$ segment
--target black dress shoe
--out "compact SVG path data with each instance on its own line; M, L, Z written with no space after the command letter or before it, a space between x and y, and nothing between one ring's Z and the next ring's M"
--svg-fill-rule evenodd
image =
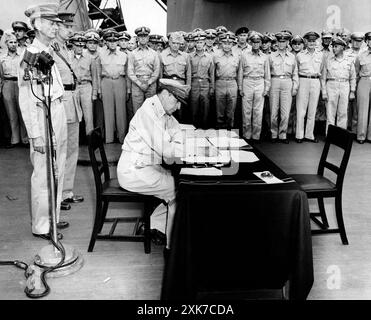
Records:
M60 229L64 229L69 227L69 223L65 221L61 221L57 223L57 228Z
M72 198L67 198L63 200L64 202L71 203L79 203L84 201L84 198L81 196L73 195L75 196L70 197Z
M294 140L298 143L302 143L303 141L303 139L297 139L297 138Z
M318 139L317 138L311 139L305 138L304 140L308 142L314 143L318 143Z
M280 142L285 144L289 144L289 143L288 139L279 139Z
M151 229L151 239L154 244L159 245L166 245L166 235L160 231L156 229Z
M365 140L361 140L357 139L357 142L360 144L364 144L365 142Z
M71 209L71 205L68 203L64 201L62 201L60 205L60 209L63 210L69 210Z
M32 233L34 237L36 237L46 240L50 240L51 238L50 234L49 233L45 234L38 234ZM63 234L59 233L57 233L58 240L64 239L63 238Z

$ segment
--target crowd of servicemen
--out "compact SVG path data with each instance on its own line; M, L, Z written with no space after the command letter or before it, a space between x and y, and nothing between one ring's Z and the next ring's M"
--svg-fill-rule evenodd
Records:
M238 129L244 138L256 143L266 136L273 142L289 143L288 135L293 134L297 143L307 142L318 142L314 130L316 120L326 120L326 125L333 124L351 130L360 144L371 141L371 121L369 117L369 101L371 85L371 33L351 32L344 29L335 34L326 30L319 34L313 30L301 36L292 34L289 30L263 34L241 26L235 33L222 26L204 30L198 28L190 32L176 31L164 36L152 34L148 27L138 27L132 37L127 31L120 32L110 29L105 31L92 29L75 33L74 13L60 11L57 35L51 44L54 59L63 83L63 100L67 123L67 144L64 185L61 208L68 210L71 203L83 201L83 197L72 194L78 155L80 123L83 119L85 133L89 133L94 127L101 127L106 143L123 142L131 119L146 99L156 94L158 79L169 78L191 86L188 106L180 109L175 117L182 123L189 123L198 128ZM4 147L29 146L28 137L19 103L22 96L18 93L20 60L25 49L34 42L35 33L24 21L15 21L10 29L2 33L4 46L0 55L0 69L2 102L0 112L1 141Z

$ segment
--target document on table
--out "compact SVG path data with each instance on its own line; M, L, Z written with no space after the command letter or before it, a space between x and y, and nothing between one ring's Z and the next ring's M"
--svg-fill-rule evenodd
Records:
M254 172L254 176L255 175L268 184L283 183L283 181L279 179L272 174L268 171L265 171L261 172Z
M188 175L207 176L222 176L222 170L212 167L207 167L205 168L182 168L180 172L181 175Z
M193 156L197 155L198 148L201 148L210 147L210 142L205 138L186 137L184 145L186 158L187 157L189 156Z
M226 164L231 162L231 155L229 151L225 150L220 150L217 156L194 155L188 155L185 157L181 158L182 161L189 163L219 163Z
M259 159L253 152L240 150L232 150L230 151L231 155L231 159L235 162L240 163L251 163L259 161Z
M208 138L209 142L214 146L218 148L230 149L234 148L237 149L245 146L249 146L247 142L246 144L246 141L242 139L226 137L210 137L212 138Z

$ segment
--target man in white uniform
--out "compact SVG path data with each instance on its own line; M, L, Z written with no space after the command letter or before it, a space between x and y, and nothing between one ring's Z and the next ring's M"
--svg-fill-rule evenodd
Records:
M168 163L176 156L180 156L183 152L182 135L178 121L172 115L186 100L189 94L190 86L181 84L177 80L167 79L159 79L160 89L158 94L146 99L142 106L138 109L130 123L129 130L122 147L122 152L117 169L117 175L120 186L130 191L148 195L153 195L163 200L168 205L161 204L156 208L151 217L151 229L156 229L167 236L167 248L169 248L170 237L175 209L175 183L170 171L161 166L163 159Z
M49 205L48 196L49 192L48 187L46 155L46 138L44 128L44 108L41 102L32 94L30 81L24 79L25 71L27 65L23 60L23 55L18 73L19 95L19 104L30 141L30 156L33 167L33 171L31 179L31 197L32 231L33 235L45 239L50 239ZM56 142L56 155L57 175L58 181L56 199L60 205L62 195L65 165L67 145L67 123L65 111L62 101L62 97L64 93L63 84L58 70L55 64L51 67L51 73L53 80L49 90L47 86L33 79L32 84L33 92L39 97L43 99L48 92L50 92L51 100L50 111L52 124ZM41 4L30 7L25 11L25 15L30 18L30 21L36 33L36 37L26 52L39 53L44 51L53 56L53 51L51 47L51 42L56 36L58 28L58 23L63 21L58 18L57 12L58 8L58 4ZM57 228L64 228L68 226L68 222L59 222L59 217L60 209L58 205L56 209L57 223ZM33 68L34 75L39 75L41 72Z

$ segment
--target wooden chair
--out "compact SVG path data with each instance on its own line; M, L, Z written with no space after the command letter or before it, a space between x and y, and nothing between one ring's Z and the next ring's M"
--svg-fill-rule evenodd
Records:
M342 194L344 178L352 147L353 139L352 133L339 127L333 125L329 125L324 147L318 167L317 174L297 174L291 175L293 179L295 179L306 193L308 198L314 198L318 200L319 212L310 213L311 219L321 228L318 230L312 230L312 234L339 233L343 244L346 245L348 244L343 218L342 205ZM330 229L325 211L324 198L335 198L335 208L338 227ZM344 150L343 156L339 167L327 161L328 153L331 145L334 145ZM324 169L328 169L336 174L336 182L334 183L330 180L324 177ZM321 221L317 218L317 217L321 217Z
M145 253L151 253L150 216L155 206L160 200L152 196L144 195L128 191L120 187L117 179L110 178L110 174L109 167L104 147L102 135L100 128L96 128L88 134L88 147L91 164L94 176L96 191L96 203L94 224L88 249L88 252L92 252L95 244L96 240L102 240L125 241L144 242L144 249ZM120 217L106 218L109 202L139 202L144 203L144 213L142 218L144 225L144 235L136 235L136 231L141 219L140 217ZM127 222L131 223L135 222L135 226L132 234L128 235L114 235L117 224L121 222ZM101 234L102 229L105 222L113 223L108 234ZM96 155L98 150L102 161L98 161Z

